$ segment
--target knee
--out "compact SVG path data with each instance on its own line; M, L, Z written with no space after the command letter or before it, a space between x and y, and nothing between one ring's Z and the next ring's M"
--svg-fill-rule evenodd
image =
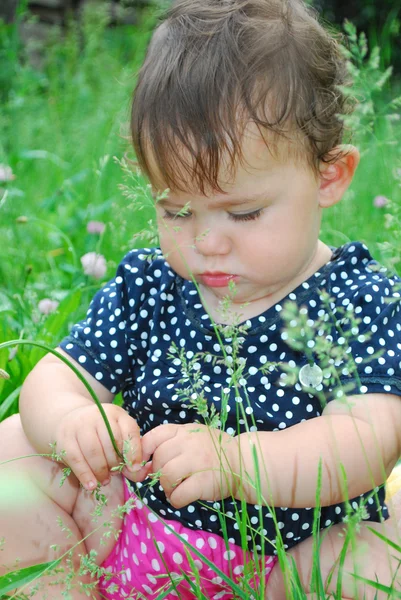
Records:
M11 459L36 453L36 451L29 442L24 432L19 414L16 414L9 417L0 423L0 468L2 468L1 463ZM16 461L17 463L22 461ZM14 465L15 468L18 465Z

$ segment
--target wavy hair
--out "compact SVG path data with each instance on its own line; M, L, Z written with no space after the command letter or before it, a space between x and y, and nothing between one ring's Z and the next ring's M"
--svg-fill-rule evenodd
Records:
M318 175L320 161L329 162L335 157L328 154L342 141L344 126L340 115L351 112L351 104L340 88L348 83L346 65L339 48L339 36L330 32L319 23L316 13L300 0L176 0L161 23L155 30L139 73L132 104L131 133L134 148L139 165L151 182L162 181L169 189L188 190L188 181L203 193L207 190L223 191L219 183L219 173L223 163L235 172L235 166L243 160L242 141L245 128L248 122L255 123L273 156L279 151L278 137L287 141L286 155L306 163Z

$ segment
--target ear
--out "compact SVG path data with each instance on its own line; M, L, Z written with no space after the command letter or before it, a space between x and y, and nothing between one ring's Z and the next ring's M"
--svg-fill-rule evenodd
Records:
M327 208L339 202L351 183L360 159L360 154L357 148L351 145L341 145L336 147L328 154L328 158L332 158L332 162L328 163L322 162L320 169L319 204L320 208Z

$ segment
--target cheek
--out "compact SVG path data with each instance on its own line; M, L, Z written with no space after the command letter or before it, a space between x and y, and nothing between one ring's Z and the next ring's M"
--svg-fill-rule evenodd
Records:
M180 232L173 229L178 227L174 221L167 221L159 218L158 223L158 228L160 244L162 248L168 248L170 249L177 245L180 240Z
M160 247L165 258L176 273L185 278L190 278L190 274L186 265L190 262L191 245L187 239L187 234L184 228L181 228L180 231L174 231L173 226L168 223L166 227L163 223L159 223L159 237Z

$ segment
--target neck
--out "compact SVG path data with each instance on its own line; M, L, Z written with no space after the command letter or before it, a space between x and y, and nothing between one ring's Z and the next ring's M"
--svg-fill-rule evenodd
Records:
M227 306L227 300L218 298L207 288L203 287L202 292L204 302L211 317L217 324L233 325L238 324L261 314L279 302L326 264L331 259L332 253L329 247L318 239L315 252L300 274L285 285L260 298L253 299L247 303L236 304L235 299Z

